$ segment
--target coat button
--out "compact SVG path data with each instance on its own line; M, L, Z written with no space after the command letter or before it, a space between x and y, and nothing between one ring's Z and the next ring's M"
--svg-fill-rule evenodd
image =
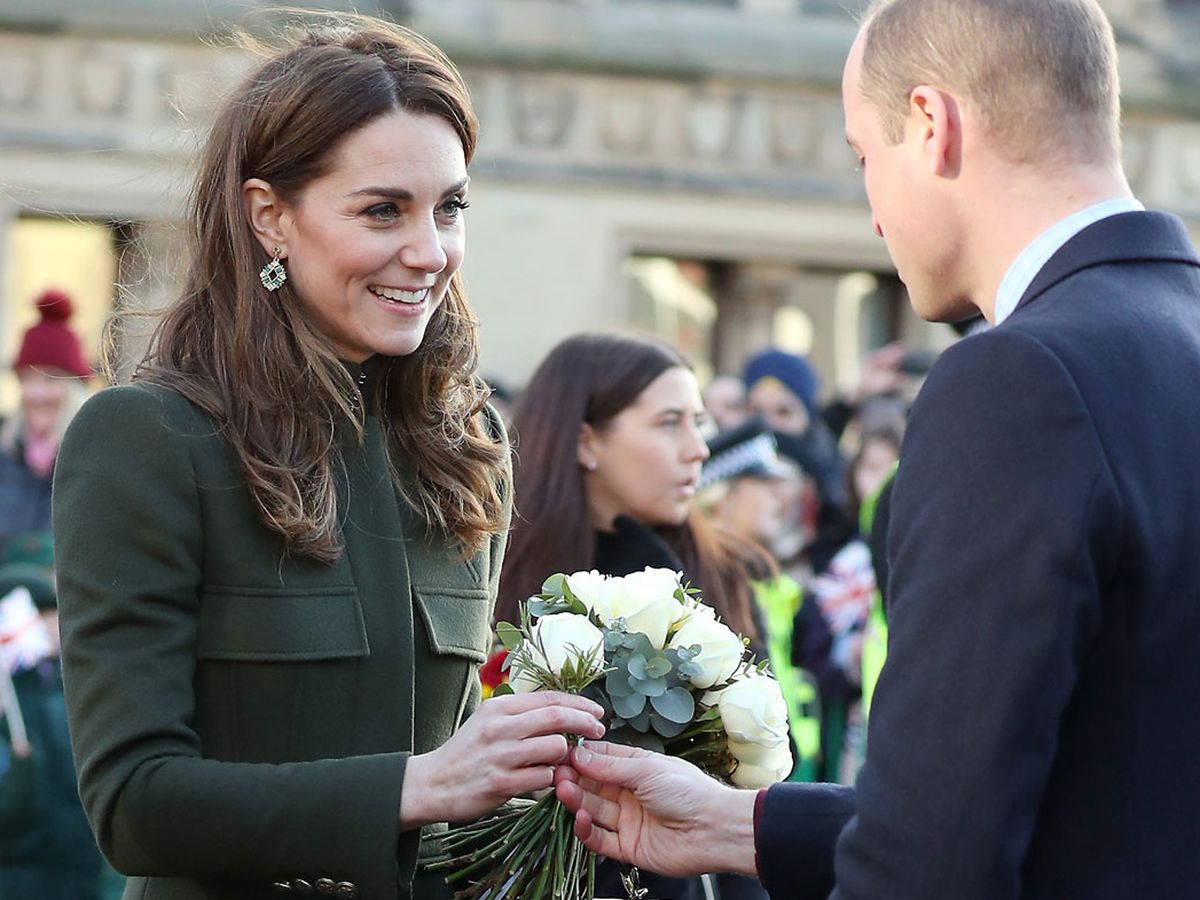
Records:
M314 886L318 894L325 895L334 895L336 886L335 883L331 878L321 878L314 881Z
M353 900L357 897L358 893L356 885L350 882L344 881L336 884L336 896L341 900Z
M292 883L296 894L303 896L314 895L314 889L311 883L303 879L293 879Z
M274 891L281 894L289 894L293 892L293 888L291 882L274 882L273 887Z

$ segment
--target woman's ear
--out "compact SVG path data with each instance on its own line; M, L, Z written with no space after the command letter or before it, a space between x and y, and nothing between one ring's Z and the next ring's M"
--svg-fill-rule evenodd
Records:
M250 178L243 183L243 197L245 212L250 226L266 253L273 256L277 249L281 258L289 256L287 242L291 226L291 213L269 183L259 178Z
M595 471L598 467L597 450L598 436L593 428L587 423L581 423L577 446L577 460L580 467L587 471Z

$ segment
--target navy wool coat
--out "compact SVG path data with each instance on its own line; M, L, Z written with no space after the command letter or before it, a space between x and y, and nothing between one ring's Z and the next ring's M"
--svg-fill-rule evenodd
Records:
M768 793L757 833L760 871L773 897L911 900L1124 900L1196 896L1200 882L1200 727L1193 711L1200 689L1200 280L1200 262L1180 221L1164 214L1138 211L1101 220L1075 236L1045 265L1008 321L949 349L934 368L914 408L895 488L888 544L891 598L889 655L872 708L867 759L856 790L781 784Z

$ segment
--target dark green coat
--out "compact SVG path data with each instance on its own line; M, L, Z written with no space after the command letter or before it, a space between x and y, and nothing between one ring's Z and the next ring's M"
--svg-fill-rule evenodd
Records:
M125 897L141 900L280 897L274 883L328 879L342 888L336 896L378 900L449 897L441 879L414 877L420 837L397 827L406 759L441 745L479 702L478 665L485 657L505 535L468 561L429 531L393 491L379 420L369 415L362 445L346 440L337 473L346 553L332 566L286 554L279 536L261 525L233 455L207 416L172 391L139 385L101 391L78 413L61 448L55 476L54 515L68 709L83 801L101 847L117 869L133 876Z

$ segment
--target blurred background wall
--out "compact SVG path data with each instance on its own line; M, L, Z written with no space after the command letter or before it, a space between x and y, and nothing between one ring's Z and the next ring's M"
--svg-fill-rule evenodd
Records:
M860 178L843 138L839 93L841 65L853 37L858 0L328 0L298 5L381 14L414 27L445 48L464 70L481 118L481 143L474 163L466 273L471 300L483 326L483 372L518 388L547 349L564 336L584 329L615 328L654 332L680 345L704 374L739 370L745 355L769 343L812 355L829 391L855 381L863 352L895 339L916 347L940 347L949 330L916 321L870 221ZM79 311L74 322L97 361L102 324L115 307L151 309L172 299L184 251L179 222L195 150L217 99L236 81L248 62L225 38L237 24L270 21L269 3L238 0L0 0L0 413L16 402L10 364L38 292L51 285L69 290ZM1104 0L1119 34L1126 109L1125 156L1138 198L1181 215L1200 236L1200 0ZM116 347L124 368L141 352L140 337L125 333Z

